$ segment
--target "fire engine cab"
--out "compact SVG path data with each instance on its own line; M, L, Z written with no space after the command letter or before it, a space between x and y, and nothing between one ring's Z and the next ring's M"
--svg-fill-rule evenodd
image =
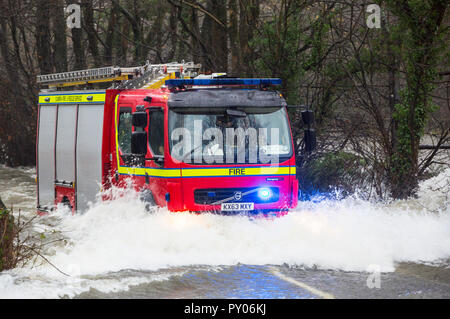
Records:
M219 74L199 75L200 64L184 63L150 64L134 68L109 67L37 76L39 84L46 87L39 93L37 147L37 211L42 214L61 204L69 206L73 212L87 210L89 202L95 201L97 195L113 187L133 187L147 204L164 207L173 212L181 211L234 213L238 212L282 214L298 204L298 192L294 148L285 99L273 88L282 82L278 79L251 79L229 78ZM309 146L315 143L314 131L308 130ZM309 126L311 114L306 111L304 118ZM105 89L93 89L106 83L109 87Z

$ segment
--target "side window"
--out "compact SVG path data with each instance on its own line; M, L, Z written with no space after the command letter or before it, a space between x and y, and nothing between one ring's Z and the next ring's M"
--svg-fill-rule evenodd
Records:
M120 109L118 129L118 141L120 149L123 154L131 154L131 141L132 125L132 121L131 108L126 108L122 108Z
M149 120L148 139L151 150L154 155L164 155L164 111L154 111L149 113Z

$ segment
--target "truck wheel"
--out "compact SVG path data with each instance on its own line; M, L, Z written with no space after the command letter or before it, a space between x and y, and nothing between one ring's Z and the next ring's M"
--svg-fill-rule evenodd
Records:
M156 206L157 206L152 193L150 190L145 190L140 193L140 200L144 202L146 211L153 211Z

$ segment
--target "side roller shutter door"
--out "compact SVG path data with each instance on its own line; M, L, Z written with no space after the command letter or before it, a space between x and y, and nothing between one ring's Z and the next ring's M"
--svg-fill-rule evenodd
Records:
M41 105L39 112L38 149L38 206L42 207L54 205L54 191L55 169L54 153L55 149L55 139L56 125L57 105Z
M57 138L56 141L56 178L58 181L73 182L75 181L75 144L76 122L76 105L63 105L59 106L58 113Z
M78 116L77 143L76 159L77 177L76 183L77 201L77 209L81 211L85 210L88 206L88 202L95 201L96 194L100 191L100 187L102 179L102 168L101 164L102 144L103 114L104 106L103 105L79 105Z

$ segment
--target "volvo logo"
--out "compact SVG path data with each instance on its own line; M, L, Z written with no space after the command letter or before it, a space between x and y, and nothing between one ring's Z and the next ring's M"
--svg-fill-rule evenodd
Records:
M234 194L234 199L239 201L240 200L242 199L242 192L240 191L236 191Z

